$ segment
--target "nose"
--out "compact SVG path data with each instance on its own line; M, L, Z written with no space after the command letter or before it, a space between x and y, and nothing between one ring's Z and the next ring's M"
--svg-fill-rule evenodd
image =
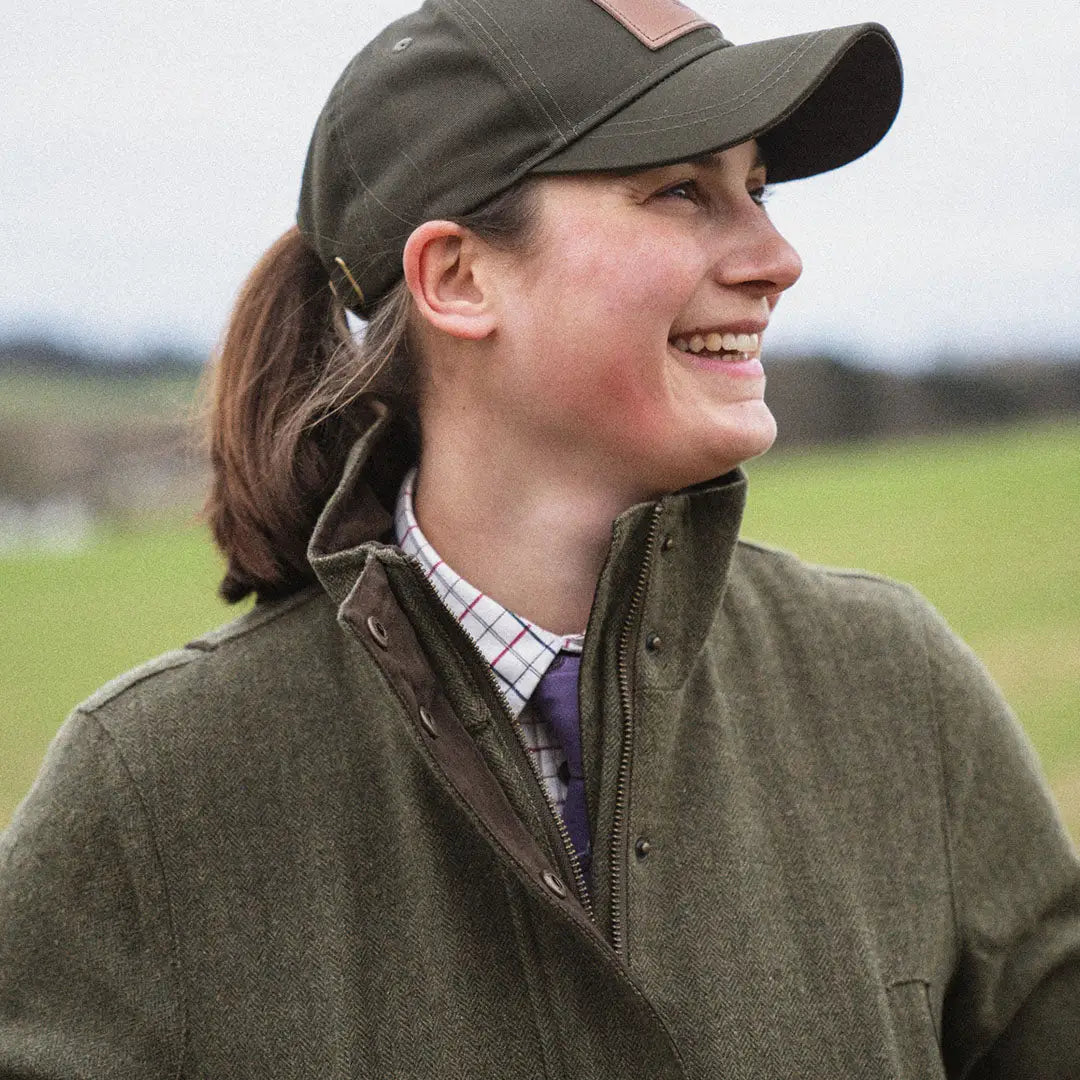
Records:
M770 308L774 306L781 293L795 284L802 272L802 262L797 252L781 234L761 207L751 202L739 216L737 222L728 221L725 227L721 226L716 267L716 279L725 286L737 288L753 296L767 298Z

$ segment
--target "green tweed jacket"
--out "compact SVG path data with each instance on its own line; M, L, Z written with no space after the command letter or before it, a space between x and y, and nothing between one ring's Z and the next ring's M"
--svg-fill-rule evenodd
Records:
M898 1080L902 1078L1080 1078L1080 870L1026 741L975 658L911 590L864 574L824 570L737 539L745 486L740 473L630 509L617 520L587 632L581 688L584 759L596 857L589 896L481 657L415 568L386 538L398 470L380 465L385 418L362 439L310 545L318 584L119 678L73 712L51 749L39 779L0 842L0 1076L6 1080L458 1078Z

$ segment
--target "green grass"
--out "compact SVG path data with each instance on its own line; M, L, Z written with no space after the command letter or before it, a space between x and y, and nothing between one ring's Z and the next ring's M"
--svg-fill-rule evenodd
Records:
M769 456L750 465L751 493L744 533L822 563L861 567L909 581L922 590L981 655L1015 707L1042 756L1075 836L1080 836L1080 574L1075 550L1080 531L1080 424L1061 424L889 445L877 444ZM109 535L81 555L0 556L0 716L0 823L4 822L32 779L49 738L70 708L108 678L152 655L178 645L235 614L213 597L220 566L201 528L172 520Z
M792 550L814 562L868 569L912 583L922 591L983 659L1019 715L1046 766L1074 835L1080 837L1080 560L1076 557L1080 530L1080 423L1064 423L891 444L870 444L766 457L749 465L750 496L743 534Z
M7 555L0 559L0 715L4 718L0 738L0 824L5 822L35 773L47 743L71 708L109 678L156 654L174 648L237 613L214 596L221 567L202 527L173 519L128 531L106 533L87 551L69 555Z

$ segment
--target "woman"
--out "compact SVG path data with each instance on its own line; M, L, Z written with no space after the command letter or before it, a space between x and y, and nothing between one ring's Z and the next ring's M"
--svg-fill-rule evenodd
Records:
M844 165L882 138L900 102L900 65L888 33L872 24L737 48L675 0L437 0L389 27L353 61L333 91L312 138L295 229L270 250L242 293L215 374L210 522L228 562L225 597L259 596L251 614L112 683L71 716L4 841L0 894L0 1076L1055 1077L1080 1076L1080 873L1027 745L978 663L913 592L867 575L823 570L736 539L746 483L737 466L773 441L759 352L770 313L801 267L762 209L764 185ZM361 344L348 340L345 309L368 321Z

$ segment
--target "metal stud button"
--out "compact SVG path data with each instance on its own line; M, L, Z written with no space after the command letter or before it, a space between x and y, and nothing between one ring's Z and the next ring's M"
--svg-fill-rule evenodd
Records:
M557 898L562 899L566 898L567 894L566 888L560 878L550 871L544 871L541 876L544 884Z
M652 652L659 652L662 648L662 639L656 632L651 632L647 635L645 644L647 649Z
M438 738L439 734L438 728L434 719L426 707L421 706L419 710L419 717L421 725L427 734L432 738Z
M366 623L368 630L375 641L381 648L386 649L388 646L388 635L386 629L379 619L372 615L367 618Z
M670 551L675 545L675 541L673 537L668 535L663 538L661 545L661 550L665 552Z
M643 859L647 857L651 850L651 843L644 837L640 837L635 844L635 851L638 858Z

